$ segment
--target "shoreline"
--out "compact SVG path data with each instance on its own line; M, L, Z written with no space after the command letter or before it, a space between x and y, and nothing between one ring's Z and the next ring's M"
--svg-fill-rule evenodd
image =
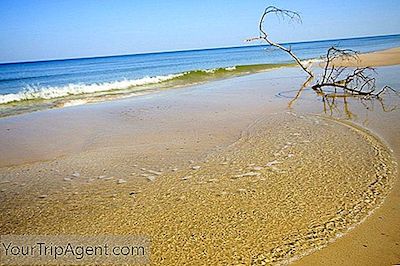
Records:
M20 92L13 94L0 95L0 118L38 111L63 108L73 106L101 103L111 101L157 93L168 90L181 89L210 82L254 74L277 69L284 67L292 67L295 63L281 63L277 64L267 64L241 65L209 69L201 69L158 76L144 77L139 79L89 84L71 90L70 85L58 88L47 88L43 90ZM100 88L106 88L102 91Z
M297 67L293 61L288 63L248 65L243 65L210 69L202 69L179 73L150 77L146 77L136 80L127 80L105 83L97 83L85 85L90 92L86 92L82 93L83 88L76 88L77 91L69 91L69 88L63 87L47 91L28 91L24 93L20 92L15 94L2 95L0 99L0 118L18 115L31 112L54 109L112 101L133 97L138 97L149 94L156 93L171 89L184 89L188 87L215 81L248 75L278 69L284 67ZM368 53L360 54L359 60L348 60L338 62L340 65L353 67L356 66L369 66L374 67L400 64L400 47L392 48ZM312 62L317 61L314 65L318 65L318 58L303 60ZM109 89L96 91L95 87L101 87L103 86ZM114 85L116 88L111 89Z
M260 114L285 113L287 109L287 99L274 98L282 89L286 90L301 83L302 77L300 69L284 69L226 80L222 80L179 90L166 91L156 94L99 104L57 109L0 119L0 147L11 152L1 162L3 166L1 170L8 168L16 173L26 173L42 169L57 169L56 161L70 160L69 167L86 169L85 163L90 162L92 156L102 165L110 159L116 168L106 175L111 176L131 176L130 169L124 169L125 160L131 158L127 144L138 149L135 163L144 165L150 157L152 162L147 162L146 169L154 169L156 163L166 171L171 163L180 169L195 166L190 161L196 157L196 162L209 163L204 161L204 155L213 153L218 155L244 134L243 128L249 128L249 121L260 119ZM368 244L368 248L357 249L354 245L360 235L369 239L371 222L383 220L378 217L385 216L386 227L391 230L390 237L394 238L398 229L393 226L400 216L400 210L390 217L390 210L394 205L399 194L399 179L397 174L396 183L384 204L362 223L328 246L297 261L298 265L323 264L335 264L339 258L349 258L348 252L355 251L348 263L368 262L377 251L379 263L384 259L393 264L393 257L387 256L388 252L393 252L392 241ZM102 169L95 170L87 168L88 179L79 180L77 186L66 185L62 178L68 172L46 173L40 174L35 182L48 182L50 191L54 189L61 200L67 195L77 202L81 198L72 193L90 189L88 180L94 176L99 175ZM375 132L377 128L384 128L377 134L393 148L398 162L400 145L396 125L380 127L386 122L374 118L368 128ZM127 185L113 185L108 188L100 188L107 192L107 197L119 202L127 200L125 196L119 198L120 190L124 192ZM26 192L44 193L33 183L26 188L20 188L12 183L21 184L25 178L15 176L15 180L6 186ZM48 217L52 217L59 212L52 213L51 205L57 203L51 199L51 193L48 200L44 200ZM149 185L139 180L123 177L130 185L140 187ZM293 121L282 123L289 126L293 124L294 118L288 118L284 115L271 124L278 126L280 121ZM316 113L314 108L296 106L296 113ZM22 197L17 195L17 202L30 205ZM396 121L396 114L389 114L389 121ZM264 89L265 81L272 90L266 93ZM58 129L47 132L50 123ZM251 139L256 138L261 131L254 131ZM66 187L66 192L58 191L61 184ZM118 210L117 215L122 215L126 209ZM319 129L313 124L307 124L315 130ZM7 161L14 161L13 166L8 166ZM112 197L114 188L117 192L117 197ZM213 188L219 186L206 181ZM38 161L30 159L45 156ZM283 135L282 138L287 140L290 135ZM379 118L382 113L372 113ZM384 246L387 251L382 251L380 245ZM143 187L142 192L152 188ZM87 175L83 169L80 175ZM171 158L165 158L168 154L172 154ZM165 181L168 186L168 179L160 179ZM313 104L315 99L310 94ZM245 146L238 151L245 151ZM26 141L18 144L18 140ZM343 256L337 255L338 250ZM183 200L178 198L178 204ZM298 153L305 151L301 148ZM46 179L40 175L47 175ZM373 232L380 233L380 229Z

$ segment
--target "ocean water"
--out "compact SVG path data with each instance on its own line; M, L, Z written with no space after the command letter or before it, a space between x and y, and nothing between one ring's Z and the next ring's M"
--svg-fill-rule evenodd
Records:
M156 90L188 85L215 79L258 72L291 63L291 58L281 51L266 45L183 51L130 55L61 60L0 64L0 116L46 108L58 107L63 106L130 96ZM327 48L334 46L353 49L362 52L368 52L400 46L400 35L389 35L372 37L305 42L286 44L302 59L315 59L325 54Z

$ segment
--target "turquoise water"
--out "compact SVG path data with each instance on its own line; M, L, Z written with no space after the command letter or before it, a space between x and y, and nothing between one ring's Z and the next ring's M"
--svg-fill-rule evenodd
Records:
M45 103L46 107L51 107L55 101L68 98L84 101L90 98L107 98L107 95L128 95L133 92L164 87L190 84L211 79L250 73L261 71L282 64L290 62L291 58L284 53L269 46L261 45L252 46L157 53L63 60L44 61L20 63L0 64L0 109L20 108L21 104L28 102L30 106L41 105ZM349 48L363 52L380 50L400 46L400 35L371 37L295 43L287 44L301 59L308 59L317 58L323 55L328 47L334 46Z

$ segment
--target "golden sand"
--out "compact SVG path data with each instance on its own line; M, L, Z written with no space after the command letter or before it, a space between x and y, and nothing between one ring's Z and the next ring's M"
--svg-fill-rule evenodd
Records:
M291 112L265 116L259 119L243 132L241 138L222 150L215 151L199 162L193 162L183 169L176 170L174 165L159 166L146 164L146 169L141 165L143 158L123 155L125 162L118 166L118 172L123 173L123 183L109 175L101 176L99 170L115 167L113 156L117 158L120 151L92 151L51 161L16 167L3 168L7 176L29 175L32 181L21 188L17 177L1 185L7 192L2 194L1 234L143 234L149 236L152 242L152 265L181 265L187 263L194 265L258 264L288 261L323 247L361 221L382 202L389 190L395 173L395 165L390 150L370 133L346 123L315 116L303 116ZM70 176L61 190L59 185L49 186L47 196L37 187L46 180L69 173L77 166L85 170ZM17 196L13 193L17 188L23 195Z
M361 54L358 59L336 61L337 64L343 66L358 67L356 66L363 67L371 67L384 66L395 65L400 64L400 46L395 48L389 49L381 51L369 53Z

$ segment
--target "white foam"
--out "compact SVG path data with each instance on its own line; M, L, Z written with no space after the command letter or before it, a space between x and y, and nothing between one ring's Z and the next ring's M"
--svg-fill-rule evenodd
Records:
M74 83L63 86L56 86L54 87L50 86L44 87L32 86L32 85L17 93L0 95L0 104L5 104L13 102L18 102L22 101L39 99L46 100L65 97L75 95L98 93L116 90L121 90L143 85L154 84L191 74L191 73L197 71L189 71L181 73L150 77L146 77L132 80L123 80L112 82L96 83L90 84ZM222 68L216 68L201 70L197 70L206 73L214 73L219 70L233 71L237 69L235 65L230 67ZM80 102L73 102L69 103L67 102L64 106L79 104L83 104Z
M236 70L236 66L230 66L232 67L220 68L216 68L201 70L200 71L207 73L215 73L217 71L222 69L227 71L231 71Z
M231 66L233 67L226 67L225 70L230 71L236 70L236 66Z
M122 89L127 89L132 87L150 84L154 84L169 80L185 75L185 73L178 74L173 74L161 76L149 77L145 77L140 79L130 80L124 80L112 82L97 83L89 84L69 84L65 86L55 87L41 87L29 86L24 90L20 92L14 94L10 94L0 95L0 104L4 104L12 102L17 102L26 100L41 99L51 99L75 95L92 93Z
M65 107L74 106L83 105L87 103L87 101L85 100L73 100L69 101L63 104L62 106Z

